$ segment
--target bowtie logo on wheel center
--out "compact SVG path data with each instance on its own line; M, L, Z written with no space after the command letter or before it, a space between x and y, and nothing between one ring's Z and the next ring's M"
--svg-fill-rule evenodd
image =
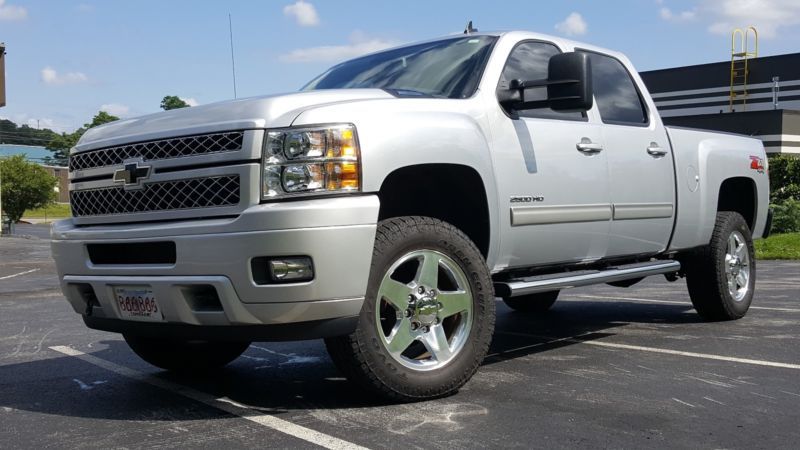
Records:
M438 324L439 322L438 314L441 306L437 298L438 294L435 289L427 288L424 286L418 286L409 297L409 312L412 322L412 328L417 329L422 328L422 331L427 331L430 326Z

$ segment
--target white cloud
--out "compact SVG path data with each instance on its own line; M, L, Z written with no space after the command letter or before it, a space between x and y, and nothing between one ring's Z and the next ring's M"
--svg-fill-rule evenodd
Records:
M79 12L86 13L90 13L94 11L94 6L90 4L86 3L81 3L76 6L76 8Z
M23 20L27 18L27 9L21 6L18 6L6 3L6 0L0 0L0 21L14 21Z
M746 27L753 24L758 30L759 36L767 39L777 37L781 29L800 25L800 1L796 0L703 0L703 10L712 20L707 30L715 34L730 35L733 29Z
M41 70L41 80L48 85L61 85L83 83L88 81L88 77L82 72L70 72L61 74L51 67L48 66Z
M299 0L292 4L286 5L283 9L284 16L292 17L298 25L309 27L318 25L320 21L316 10L313 5L302 0Z
M666 7L662 7L659 11L661 18L667 21L680 22L684 22L694 20L697 16L697 11L694 9L682 11L675 13L670 9Z
M395 46L398 44L394 41L377 38L370 38L357 30L350 35L350 43L346 45L330 45L291 50L288 54L280 55L280 59L285 62L336 62L349 59Z
M110 104L105 104L101 105L100 110L112 115L119 117L127 116L130 111L130 107L123 104L112 103Z
M561 33L570 36L578 36L586 34L588 30L588 25L580 13L573 12L563 21L555 25L555 29Z
M178 97L190 106L195 106L199 105L199 103L196 99L192 98L190 98Z

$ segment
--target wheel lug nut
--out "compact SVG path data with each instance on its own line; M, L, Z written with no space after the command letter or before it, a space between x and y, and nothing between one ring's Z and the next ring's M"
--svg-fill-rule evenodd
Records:
M404 313L404 317L408 318L409 317L410 317L412 313L411 314L411 310L405 310Z
M416 322L412 322L411 325L411 329L413 330L417 330L419 328L419 324Z
M424 333L428 333L430 330L429 326L424 326L422 330Z
M439 309L443 308L443 303L439 302L438 301L437 306Z
M424 294L425 292L425 290L424 286L420 286L418 289L418 293L420 294Z

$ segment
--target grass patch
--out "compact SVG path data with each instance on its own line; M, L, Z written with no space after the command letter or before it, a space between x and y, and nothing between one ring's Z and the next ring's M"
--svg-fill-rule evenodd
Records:
M46 208L31 209L25 212L22 219L44 219L46 215L47 220L53 219L66 218L71 217L71 212L69 204L63 204L58 203L47 206Z
M776 234L771 236L767 239L762 239L755 241L756 259L779 259L783 260L792 259L800 259L800 233L787 233L785 234Z

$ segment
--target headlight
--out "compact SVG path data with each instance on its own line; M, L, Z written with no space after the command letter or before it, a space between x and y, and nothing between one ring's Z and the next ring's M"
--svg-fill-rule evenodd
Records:
M265 138L262 160L262 200L327 192L351 192L360 190L360 154L354 125L343 124L322 127L292 128L282 130L268 131Z

